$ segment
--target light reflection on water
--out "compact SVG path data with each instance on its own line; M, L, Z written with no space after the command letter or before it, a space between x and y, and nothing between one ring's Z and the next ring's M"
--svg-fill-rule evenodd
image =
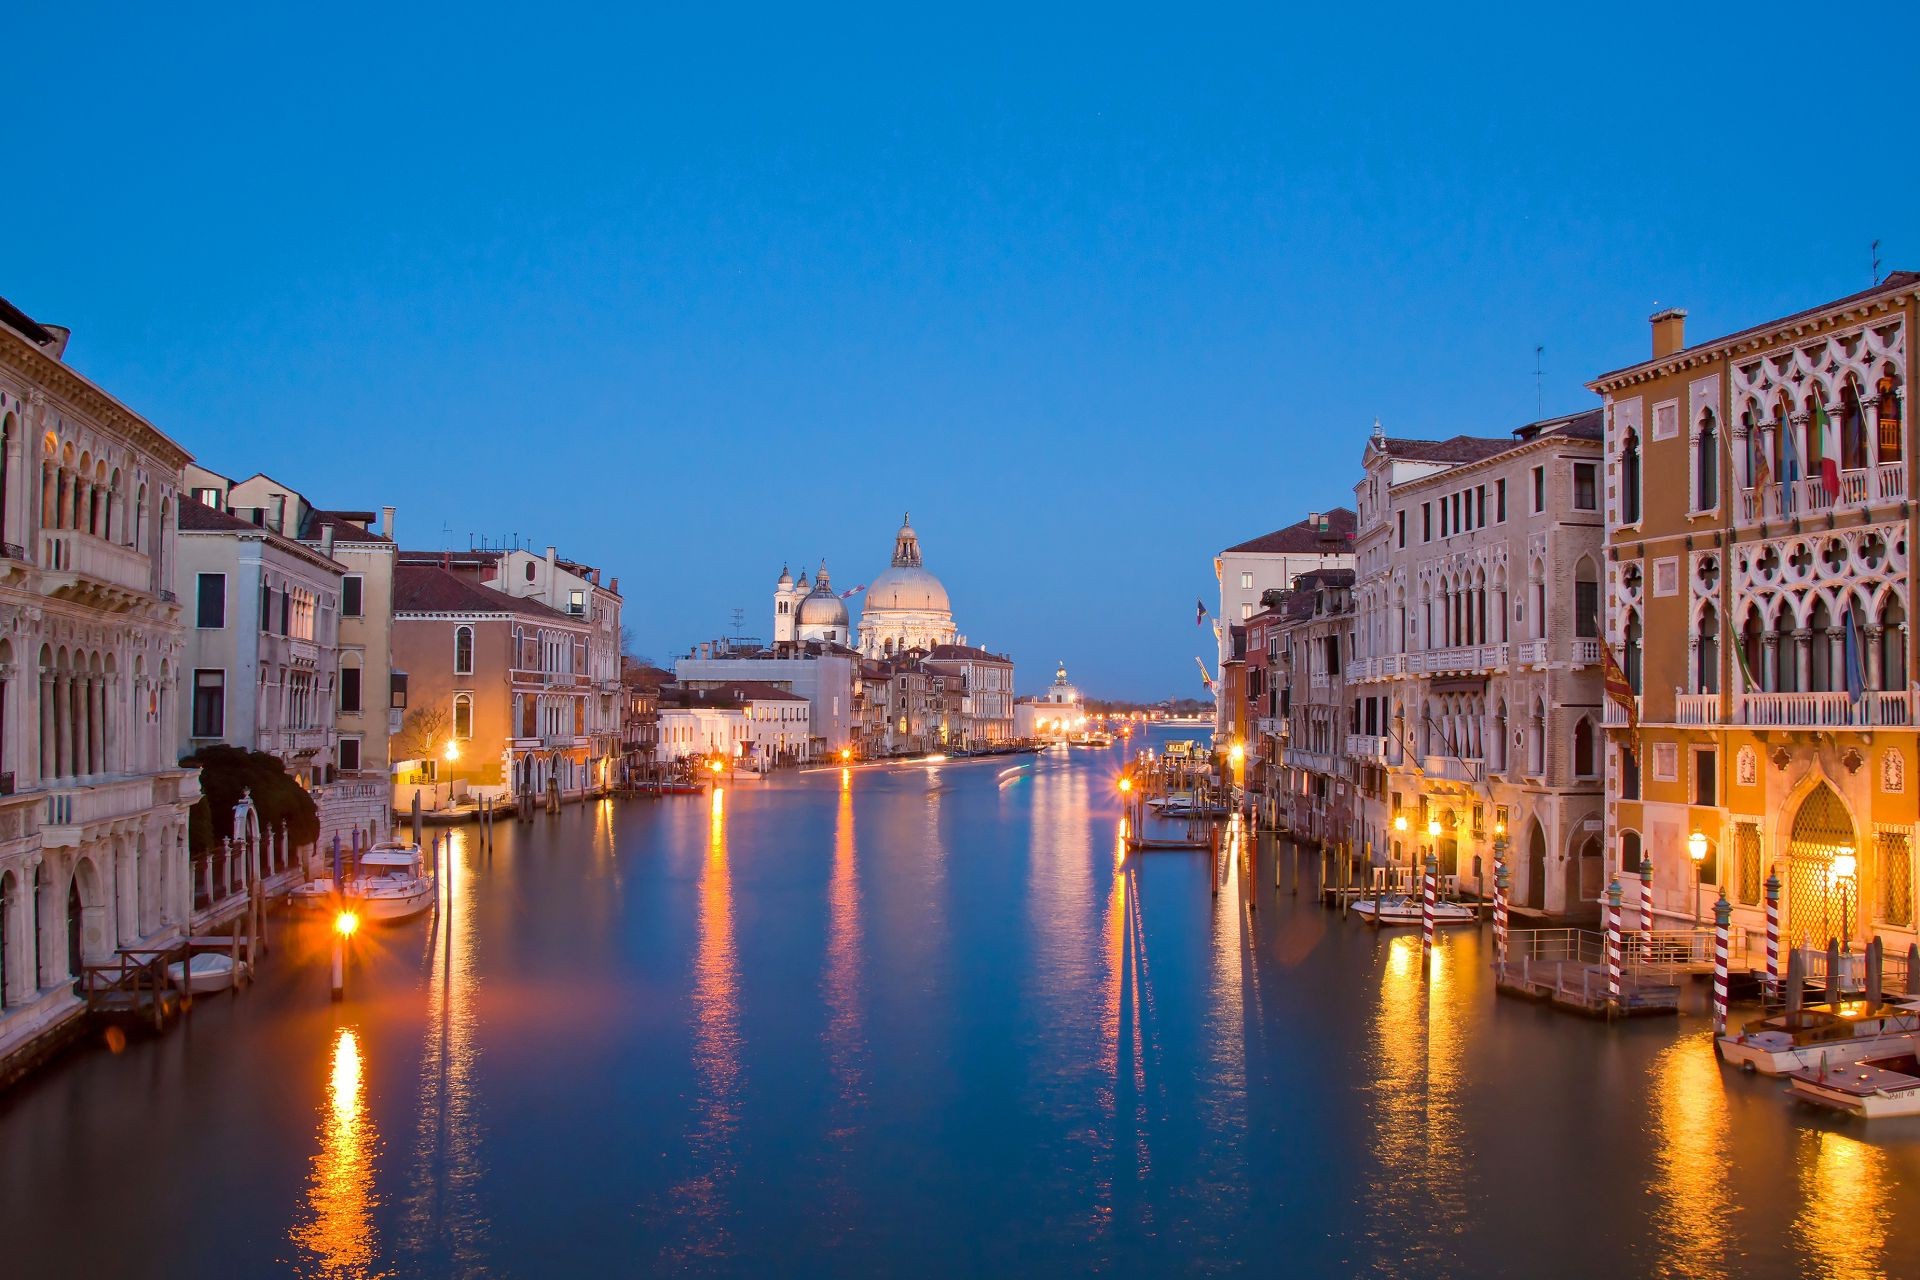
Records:
M1893 1182L1885 1152L1850 1135L1814 1128L1799 1134L1796 1157L1802 1205L1793 1225L1794 1236L1810 1256L1816 1273L1839 1280L1851 1280L1890 1275L1885 1256L1893 1221L1889 1198Z
M358 1035L351 1027L341 1027L334 1036L317 1153L312 1157L305 1218L291 1233L291 1240L306 1252L302 1274L346 1280L372 1275L378 1248L371 1217L378 1204L375 1188L374 1161L378 1146L377 1134L366 1113L364 1070Z
M1653 1136L1656 1143L1655 1180L1650 1190L1657 1203L1658 1229L1652 1234L1660 1249L1661 1273L1694 1278L1728 1275L1728 1255L1734 1208L1729 1177L1728 1108L1721 1066L1708 1043L1696 1036L1680 1040L1662 1051L1653 1062L1646 1088L1654 1106Z

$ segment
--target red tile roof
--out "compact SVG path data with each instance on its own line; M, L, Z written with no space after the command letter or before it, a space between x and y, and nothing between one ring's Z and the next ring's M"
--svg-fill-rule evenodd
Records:
M1512 437L1480 437L1461 434L1441 441L1384 437L1385 451L1391 456L1408 460L1458 464L1475 462L1514 447Z
M212 531L244 531L265 534L270 532L263 527L237 517L228 512L217 510L183 493L178 500L177 510L178 528L183 531L205 532Z
M370 532L348 516L370 518L370 513L315 510L309 511L301 537L305 541L321 542L324 529L331 528L335 542L384 543L390 544L391 540L383 535Z
M1357 516L1350 508L1336 507L1321 513L1327 528L1325 533L1305 520L1225 549L1225 553L1240 553L1343 554L1350 551L1357 526Z
M477 584L455 573L435 566L401 563L395 567L393 589L393 610L396 615L403 613L491 613L528 616L542 620L558 620L584 628L587 620L559 612L531 599L512 597Z

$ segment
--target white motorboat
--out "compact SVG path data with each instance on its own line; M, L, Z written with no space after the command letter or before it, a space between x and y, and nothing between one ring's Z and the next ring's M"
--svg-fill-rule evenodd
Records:
M1349 909L1367 922L1383 926L1420 926L1424 921L1421 897L1398 894L1382 894L1377 898L1370 896L1355 897ZM1448 900L1437 900L1434 907L1434 921L1436 925L1472 924L1478 921L1477 912L1469 906Z
M214 952L203 952L193 956L185 966L176 961L168 966L171 978L195 995L208 994L230 989L235 984L236 962L231 955ZM246 960L237 962L237 971L243 978L248 972Z
M1920 1058L1916 1058L1916 1036L1873 1037L1882 1046L1868 1056L1844 1065L1827 1064L1788 1072L1790 1096L1797 1100L1867 1119L1920 1115Z
M1798 1070L1850 1065L1874 1054L1895 1052L1920 1031L1920 1011L1905 1003L1893 1002L1871 1007L1863 1000L1809 1005L1748 1022L1739 1032L1720 1036L1719 1047L1723 1060L1765 1075L1781 1075Z
M375 845L358 858L357 874L349 881L346 897L350 906L366 921L392 922L408 919L427 911L436 902L435 878L425 871L418 846L396 842L385 842Z

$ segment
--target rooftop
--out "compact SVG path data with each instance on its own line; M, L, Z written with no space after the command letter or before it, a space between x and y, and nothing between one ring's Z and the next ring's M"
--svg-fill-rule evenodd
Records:
M489 613L526 616L544 620L558 620L577 626L586 625L582 618L564 614L528 598L509 596L478 584L452 571L436 565L403 562L395 566L393 588L393 610L396 615L403 613Z
M1377 443L1392 457L1415 461L1455 464L1475 462L1512 448L1512 437L1484 437L1459 434L1444 440L1432 440L1386 437L1378 438Z
M1357 514L1346 507L1336 507L1320 513L1326 529L1304 520L1242 543L1226 548L1223 554L1241 553L1290 554L1344 554L1350 551L1357 526Z

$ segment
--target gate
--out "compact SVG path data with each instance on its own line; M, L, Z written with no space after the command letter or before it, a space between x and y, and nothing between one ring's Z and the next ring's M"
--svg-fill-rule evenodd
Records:
M1804 799L1793 821L1786 865L1786 930L1790 940L1822 947L1828 939L1841 937L1844 927L1831 872L1835 856L1843 850L1858 853L1853 825L1837 794L1824 782ZM1852 891L1857 903L1857 889Z

